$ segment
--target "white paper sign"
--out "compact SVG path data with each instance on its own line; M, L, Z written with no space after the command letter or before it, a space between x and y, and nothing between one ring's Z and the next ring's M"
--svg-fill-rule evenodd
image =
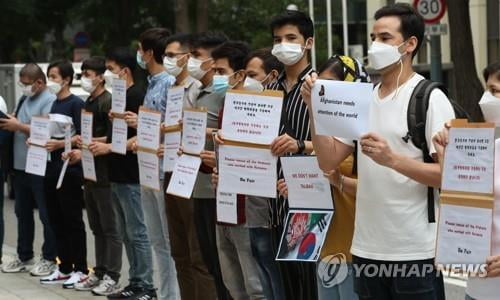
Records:
M276 260L291 261L307 261L314 262L318 260L333 216L333 211L291 210L288 214L282 235Z
M159 191L160 189L159 164L160 164L159 159L157 155L149 152L138 151L137 153L139 168L139 175L140 183L142 186L150 188Z
M204 150L206 138L207 118L207 113L197 111L185 110L183 118L183 126L182 141L183 151L187 153L194 154L199 154L203 150Z
M72 148L71 135L71 125L67 124L64 129L65 129L65 134L64 138L65 146L65 153L69 153L70 152Z
M174 195L183 198L187 199L191 198L191 196L197 176L201 164L201 160L198 156L185 155L181 155L177 161L171 178L166 193Z
M92 136L93 118L93 114L89 112L86 112L82 110L81 119L81 134L82 144L87 146L91 144L92 142Z
M165 124L168 128L168 126L174 126L179 125L179 121L183 120L182 119L183 111L183 103L185 90L183 86L179 87L172 88L168 90L166 110L165 117Z
M237 213L237 195L233 193L221 192L218 188L216 196L216 207L217 221L232 224L238 224Z
M222 122L222 134L225 139L243 142L261 144L271 144L274 139L278 136L283 100L283 96L279 97L269 95L265 92L261 94L252 93L246 94L228 91L225 96L224 115Z
M60 174L57 182L56 189L59 189L61 187L65 174L67 167L69 163L69 159L67 160L65 160Z
M179 151L181 140L181 132L179 131L173 132L165 133L164 138L164 149L163 168L164 172L173 172L176 162L178 158L177 152Z
M327 80L317 80L314 85L311 92L314 123L317 135L321 135L334 136L349 139L357 140L364 134L368 133L370 108L373 97L373 86L371 83L351 82Z
M225 145L219 145L219 189L226 192L273 198L276 197L277 192L276 188L277 178L277 157L272 155L270 149L265 149Z
M118 153L121 154L126 154L127 144L127 136L128 132L127 131L128 129L127 124L124 119L115 118L113 119L112 130L112 152Z
M90 180L96 182L97 180L95 166L94 157L92 153L87 149L82 149L82 156L81 158L84 177L85 179Z
M284 176L288 189L288 202L290 208L313 209L333 209L333 201L329 181L324 176L322 171L319 167L316 156L297 156L293 157L280 157Z
M158 112L141 109L140 108L138 116L137 141L137 145L140 147L157 150L159 148L160 140L160 136L161 114Z
M126 81L121 79L116 79L116 78L112 80L112 103L111 112L119 113L123 113L125 112L126 104Z
M45 176L47 161L48 153L46 148L33 145L30 145L27 152L27 156L25 172L28 173L40 176Z
M449 143L445 150L445 157L443 166L442 185L442 190L493 194L494 152L494 128L450 128L449 133Z
M30 131L30 143L36 145L45 146L47 142L50 138L50 119L41 117L33 116L31 120Z
M449 263L452 264L481 264L485 263L487 257L491 255L491 240L492 210L483 208L461 206L446 204L441 204L440 209L439 226L438 237L436 249L436 263L445 264Z

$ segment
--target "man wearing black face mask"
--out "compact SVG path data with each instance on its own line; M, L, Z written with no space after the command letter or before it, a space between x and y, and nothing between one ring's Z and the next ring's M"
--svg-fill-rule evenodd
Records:
M15 114L8 119L0 119L0 129L14 132L13 145L14 188L16 199L16 215L18 219L18 242L17 251L18 257L13 261L3 266L2 271L7 273L26 272L31 270L31 274L37 276L44 276L53 272L56 268L55 262L56 252L55 237L49 223L44 194L44 177L29 174L25 172L27 149L26 141L30 133L30 127L31 117L35 115L49 115L52 104L57 97L46 88L46 76L37 64L27 64L20 70L20 85L23 91L23 96L19 101ZM34 222L33 209L35 200L39 210L39 215L43 225L44 241L41 260L35 266L33 259Z

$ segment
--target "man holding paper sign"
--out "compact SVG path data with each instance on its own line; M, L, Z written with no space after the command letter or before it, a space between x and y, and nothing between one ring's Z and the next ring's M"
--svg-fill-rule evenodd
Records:
M58 256L61 261L59 268L50 275L40 279L41 284L60 283L66 288L74 288L75 284L86 277L88 272L86 257L87 255L85 226L83 221L82 204L83 199L82 189L83 177L81 164L68 165L68 161L63 161L62 154L71 151L72 145L76 143L76 135L80 134L81 118L81 113L84 103L81 99L70 92L70 87L73 80L74 71L70 61L57 61L50 64L47 70L49 79L60 87L57 96L57 100L53 103L49 117L51 118L51 138L47 143L47 149L50 153L51 157L47 167L47 173L45 179L45 193L50 220L56 235Z
M433 213L436 207L428 207L428 187L439 187L441 174L439 166L436 162L424 162L424 154L422 150L413 145L411 139L403 139L408 134L406 112L412 92L423 77L413 72L412 61L422 43L424 34L424 24L422 19L410 5L398 3L381 8L375 13L375 21L371 35L374 42L369 51L370 63L381 73L381 82L373 91L373 103L370 109L369 133L360 138L357 156L358 179L355 228L351 252L353 256L353 264L362 265L371 263L387 267L404 264L409 268L416 268L422 272L423 268L433 265L436 225L429 222L428 213ZM312 127L314 148L318 157L319 165L324 172L335 170L344 159L355 150L353 140L319 136ZM425 157L436 155L431 140L432 136L441 129L442 124L455 117L453 108L444 93L436 89L431 92L425 132L426 141L430 148ZM401 274L392 274L382 277L377 276L373 277L365 276L362 272L355 280L355 290L361 298L369 294L376 299L386 299L388 294L399 298L398 285ZM411 281L405 289L421 299L440 299L444 297L442 277L438 277L436 270L431 268L424 278ZM310 94L317 76L314 75L306 79L307 84L303 85L304 97L312 113ZM429 292L421 293L419 282L429 287ZM378 184L372 184L375 177Z
M159 299L175 299L179 293L174 262L171 255L167 219L161 184L160 189L155 190L141 186L141 197L149 239L158 263L158 271L160 276ZM144 107L161 114L159 122L164 120L167 104L168 91L175 82L175 78L167 73L163 64L163 56L166 44L166 40L171 33L165 28L152 28L143 32L139 37L139 47L137 53L137 60L140 67L148 71L149 75L148 79L149 83L144 100ZM154 180L163 180L162 160L157 159L156 153L159 148L160 136L160 122L156 132L149 132L151 140L145 139L146 145L137 144L143 146L149 145L156 146L153 153L143 152L144 156L139 158L139 162L150 168L157 168ZM149 284L146 290L153 287ZM148 294L155 293L150 289ZM138 131L138 141L140 136Z

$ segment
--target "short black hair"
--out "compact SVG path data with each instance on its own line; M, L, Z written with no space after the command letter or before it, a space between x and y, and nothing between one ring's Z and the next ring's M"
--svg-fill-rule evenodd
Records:
M269 74L271 71L276 70L280 73L283 71L284 67L283 63L281 63L273 54L272 56L271 49L269 48L261 48L263 49L258 49L251 52L247 57L245 61L245 66L254 58L259 58L263 63L263 67L266 74Z
M417 39L417 46L415 50L412 54L412 58L416 55L421 46L423 42L424 35L425 29L425 24L423 19L421 15L419 15L411 5L406 3L397 3L385 6L376 11L374 17L376 21L383 17L394 16L398 17L401 23L399 31L401 32L405 40L409 39L411 36L415 36Z
M182 49L186 49L188 51L192 50L191 49L192 44L193 40L193 36L192 34L182 33L178 33L171 36L167 39L165 47L172 43L177 42L179 43Z
M46 83L46 78L45 74L41 68L40 67L40 66L34 63L28 63L22 67L19 74L20 77L27 77L33 81L35 81L39 79Z
M193 36L192 41L192 49L202 48L210 51L214 49L220 45L228 41L227 37L224 33L220 32L203 32Z
M237 71L245 68L245 60L250 51L250 48L247 43L240 41L231 41L227 42L214 49L211 55L214 60L219 59L225 58L228 60L229 64L233 71Z
M90 70L94 71L97 75L101 75L102 74L106 71L105 58L103 57L98 56L94 56L84 60L81 67L81 71Z
M137 65L136 56L136 52L133 51L133 50L128 47L122 47L124 46L120 47L117 47L110 50L105 55L106 59L113 61L119 66L122 68L129 68L132 74L135 70Z
M286 10L285 12L273 18L270 24L271 29L271 33L274 37L274 30L282 27L286 25L293 25L297 27L300 33L304 37L304 41L309 38L314 37L314 26L312 21L310 17L308 17L305 13L298 11L290 10Z
M163 62L163 57L166 46L166 42L171 33L168 29L164 28L157 27L148 29L140 34L139 39L143 51L152 50L154 59L157 63L162 64Z
M71 85L73 81L74 74L74 70L72 64L69 60L58 60L49 64L49 65L47 69L47 74L49 74L49 71L53 68L58 68L60 76L64 79L69 77L69 85Z
M496 62L487 66L483 71L484 82L488 81L489 77L492 76L496 76L500 81L500 62Z

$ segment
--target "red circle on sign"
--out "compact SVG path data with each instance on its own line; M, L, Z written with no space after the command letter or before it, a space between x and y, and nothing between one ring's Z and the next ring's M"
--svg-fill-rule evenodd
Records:
M433 24L438 22L444 15L446 11L446 0L433 0L435 1L439 1L440 5L440 9L438 13L434 16L431 18L426 18L426 16L421 13L418 8L420 2L424 1L426 0L414 0L413 2L413 6L416 11L423 17L424 21L424 23L429 24Z

